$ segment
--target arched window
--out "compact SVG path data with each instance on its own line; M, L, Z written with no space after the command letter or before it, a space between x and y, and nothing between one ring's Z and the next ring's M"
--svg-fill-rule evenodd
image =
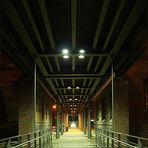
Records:
M147 77L144 81L144 90L146 103L145 106L146 104L146 108L148 111L148 79Z

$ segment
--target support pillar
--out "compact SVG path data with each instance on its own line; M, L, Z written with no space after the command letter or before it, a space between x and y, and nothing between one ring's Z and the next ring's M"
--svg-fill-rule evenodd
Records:
M79 130L82 130L82 126L83 122L82 117L82 112L80 112L79 115Z
M68 120L68 113L66 111L65 121L65 125L67 133L68 131L68 125L69 127Z
M64 115L62 111L61 116L61 135L63 135L63 122L64 116L63 118Z
M88 104L88 138L91 138L91 121L90 108L91 104L90 103L90 99L89 97Z
M84 111L83 116L84 114L83 119L83 126L84 134L86 134L86 110L84 108Z
M59 139L60 138L59 131L59 123L60 125L59 118L59 102L57 100L57 106L56 119L56 139Z

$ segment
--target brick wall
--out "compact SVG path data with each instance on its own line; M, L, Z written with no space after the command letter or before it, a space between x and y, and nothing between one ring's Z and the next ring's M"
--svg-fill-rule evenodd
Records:
M37 102L36 117L36 129L39 130L47 128L50 128L51 126L51 122L49 121L53 119L51 119L52 117L51 113L52 107L52 100L49 96L40 85L37 85Z
M128 92L128 81L122 78L120 78L115 80L114 89L114 127L115 131L128 134L129 132L129 109Z
M146 109L146 97L144 85L144 81L148 78L148 58L148 54L144 54L138 59L136 63L131 66L126 73L126 78L128 79L129 83L129 102L130 120L130 134L131 134L144 137L148 137L148 109Z

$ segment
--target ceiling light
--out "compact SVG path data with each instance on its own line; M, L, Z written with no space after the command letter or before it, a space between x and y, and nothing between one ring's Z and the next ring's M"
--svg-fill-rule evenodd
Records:
M64 59L68 59L70 57L68 55L64 55L63 57Z
M69 87L66 88L71 89L70 85Z
M77 100L79 99L74 99Z
M79 53L85 53L85 50L81 49L80 51L79 49Z
M64 54L68 54L69 53L68 49L63 49L62 52Z
M68 99L71 101L73 99Z
M79 89L79 87L76 87L76 89Z
M84 58L84 55L79 55L79 58L82 59Z

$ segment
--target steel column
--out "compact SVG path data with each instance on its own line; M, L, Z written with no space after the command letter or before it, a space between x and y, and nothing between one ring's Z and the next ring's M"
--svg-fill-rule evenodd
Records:
M84 108L84 112L83 125L83 129L85 135L86 133L86 110Z
M112 76L112 128L113 132L115 130L114 127L115 129L114 124L114 71L113 62L113 58L112 61L112 66L111 70Z
M57 105L56 118L56 139L59 139L60 138L59 131L59 102L57 100Z
M64 115L62 111L61 113L61 135L63 135L63 122L64 116L63 118Z
M36 92L37 86L36 87L37 83L37 77L36 64L36 60L37 60L35 57L34 66L34 100L33 101L34 107L33 112L34 110L34 131L36 131L36 100L37 90Z
M88 100L88 138L91 138L91 121L90 108L91 104L90 106L90 97Z

